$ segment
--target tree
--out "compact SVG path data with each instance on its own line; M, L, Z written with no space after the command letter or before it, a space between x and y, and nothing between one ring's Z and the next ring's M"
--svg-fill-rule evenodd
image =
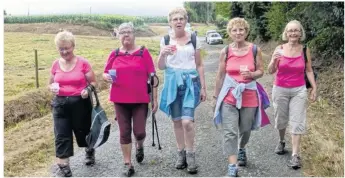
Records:
M250 26L250 31L249 40L253 41L257 39L261 41L268 41L270 38L269 34L267 31L267 19L265 16L265 12L266 12L270 9L271 3L269 2L244 2L242 3L241 4L242 10L244 14L244 18L249 22Z
M214 20L215 15L214 14L213 15L215 6L213 2L185 2L184 5L185 8L189 8L188 7L195 12L198 18L198 20L194 22L202 22L204 23L209 22L213 22Z
M230 11L231 15L230 13L230 18L240 17L244 17L244 13L243 12L241 3L237 2L232 2L230 5L231 13Z
M4 12L4 16L8 15L7 14L5 9Z
M231 10L230 12L231 3L229 2L215 2L215 14L216 16L221 15L221 16L226 18L230 18L230 14Z

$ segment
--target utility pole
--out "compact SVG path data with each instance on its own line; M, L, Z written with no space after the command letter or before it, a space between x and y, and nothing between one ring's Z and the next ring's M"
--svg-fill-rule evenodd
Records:
M28 17L30 15L30 11L29 6L28 4Z
M90 7L90 16L91 14L91 5Z

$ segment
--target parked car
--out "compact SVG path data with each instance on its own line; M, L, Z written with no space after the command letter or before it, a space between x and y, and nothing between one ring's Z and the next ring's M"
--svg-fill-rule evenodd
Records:
M207 44L223 44L223 40L220 34L218 33L209 33L206 41Z
M205 39L206 43L207 42L207 38L210 33L216 33L216 30L208 30L207 32L206 30Z

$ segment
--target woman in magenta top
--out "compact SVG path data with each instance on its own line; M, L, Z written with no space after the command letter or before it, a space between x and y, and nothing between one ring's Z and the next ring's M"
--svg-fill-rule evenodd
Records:
M255 114L258 108L259 104L256 88L256 83L254 83L255 91L253 88L247 89L257 79L263 76L264 72L261 51L261 49L257 48L256 65L254 61L253 46L254 44L245 40L249 33L250 28L248 22L242 18L233 18L228 22L227 31L233 42L229 44L229 48L225 48L221 52L218 72L216 80L215 92L213 98L216 101L221 91L226 75L232 78L237 84L230 88L220 107L220 112L222 116L223 142L223 151L228 160L228 175L231 177L236 177L238 172L237 165L241 166L245 166L247 162L247 159L245 147L249 140L253 123L254 123ZM234 89L240 92L240 96L236 99L233 94ZM237 105L239 99L243 99L241 105ZM228 49L228 55L226 59L226 50Z
M146 127L146 120L148 112L148 104L150 101L147 82L149 79L150 75L155 73L155 70L152 58L148 50L135 44L134 28L132 23L124 23L119 26L118 33L122 46L116 50L111 52L106 63L103 76L104 80L110 83L111 85L109 100L114 103L115 106L116 118L118 122L120 133L120 142L122 151L124 158L124 164L123 173L127 176L131 176L134 172L134 168L131 162L132 139L131 135L132 131L132 121L133 123L133 131L136 141L136 159L139 163L143 161L144 157L144 150L143 145L146 135L145 129ZM157 112L157 89L153 88L153 95L154 98L152 112ZM112 76L110 75L113 70L116 70L116 74Z
M315 102L316 98L316 84L311 63L311 57L309 47L306 51L307 59L304 59L303 46L301 43L305 38L305 32L299 21L293 20L288 23L285 28L282 36L284 41L288 42L277 47L276 48L268 67L269 73L273 74L276 72L272 93L272 97L274 110L275 124L275 128L279 130L280 140L274 152L280 155L285 153L285 142L284 138L286 129L289 123L291 128L292 142L292 158L288 166L297 169L301 167L301 162L299 153L300 151L300 143L301 135L306 132L307 91L305 77L305 71L309 81L310 81L312 87L310 95L310 99Z
M90 65L87 60L80 56L74 55L75 39L72 33L67 31L63 31L58 33L55 38L55 42L58 50L61 57L53 62L50 74L49 85L50 90L55 94L55 96L52 102L54 123L55 145L58 169L56 173L57 176L68 177L72 176L69 164L69 157L73 156L73 139L72 130L76 138L77 143L79 147L88 147L85 138L88 133L89 133L91 125L91 116L92 108L90 99L88 97L87 87L91 88L95 88L96 85L95 76ZM94 149L86 149L86 158L85 165L93 165L95 161L94 153Z

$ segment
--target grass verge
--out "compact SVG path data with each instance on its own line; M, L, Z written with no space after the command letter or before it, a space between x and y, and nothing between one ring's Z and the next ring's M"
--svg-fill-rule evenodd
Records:
M307 112L308 132L302 139L301 145L303 162L304 166L303 171L306 176L330 177L331 176L342 177L344 174L344 110L343 112L344 105L343 101L344 99L343 92L344 82L342 69L338 71L335 69L330 67L324 72L319 74L318 85L320 95L317 102L310 104Z

